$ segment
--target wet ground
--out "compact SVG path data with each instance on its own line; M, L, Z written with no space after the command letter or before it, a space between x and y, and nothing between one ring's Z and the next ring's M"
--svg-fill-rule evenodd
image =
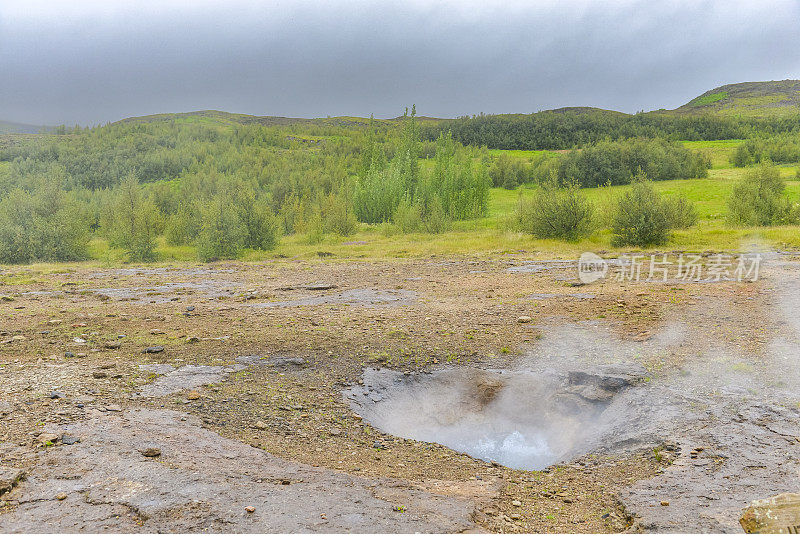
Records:
M440 532L466 531L609 532L624 530L670 532L739 532L738 517L750 500L800 489L799 334L800 264L787 255L773 255L760 281L695 284L607 280L579 287L575 263L526 258L367 262L321 261L118 269L6 269L0 273L0 531L25 532L48 525L70 533L82 525L119 531L335 531Z

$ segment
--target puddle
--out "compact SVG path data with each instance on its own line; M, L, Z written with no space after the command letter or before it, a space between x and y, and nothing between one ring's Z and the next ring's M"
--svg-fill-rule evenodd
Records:
M415 302L418 294L414 291L406 290L353 289L330 295L325 295L289 300L253 304L249 306L260 308L276 308L306 306L314 306L328 304L349 304L370 306L381 305L406 305Z

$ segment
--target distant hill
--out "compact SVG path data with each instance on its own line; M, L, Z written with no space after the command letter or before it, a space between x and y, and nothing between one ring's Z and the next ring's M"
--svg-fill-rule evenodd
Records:
M309 119L274 116L260 116L232 113L215 110L205 110L181 113L171 113L150 115L123 119L116 123L148 123L166 121L175 121L180 123L235 124L259 124L267 126L281 126L297 124L313 124L329 126L352 127L358 127L367 125L370 119L362 117L351 117L345 116ZM377 124L395 124L402 120L402 116L394 118L384 119L374 119ZM416 117L421 122L436 122L444 119L428 117Z
M593 107L576 107L564 107L545 111L541 113L571 114L605 114L622 116L620 115L627 115L626 113L617 111Z
M40 133L44 129L48 128L38 125L33 125L18 123L4 121L0 121L0 134L11 134L24 133L29 134Z
M748 82L725 85L706 92L671 112L679 114L691 114L710 113L726 115L738 115L750 117L771 117L800 114L800 80L785 80L781 81Z

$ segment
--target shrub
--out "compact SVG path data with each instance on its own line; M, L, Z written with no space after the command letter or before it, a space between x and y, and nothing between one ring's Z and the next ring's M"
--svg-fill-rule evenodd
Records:
M280 230L280 223L278 219L272 212L267 202L263 199L259 199L254 202L249 212L249 215L245 222L245 227L247 231L245 242L246 247L258 250L273 250L277 245L279 240Z
M420 193L427 199L432 198L431 188L441 202L442 208L451 220L465 220L485 215L488 208L489 192L491 181L483 164L475 161L472 151L456 145L449 132L437 138L437 148L433 171L426 184L419 188L428 190Z
M434 197L428 204L423 215L424 226L425 230L429 233L437 234L445 231L450 227L451 219L445 211L441 201L438 197Z
M785 180L781 177L778 169L771 165L763 164L751 170L735 184L728 200L728 219L731 224L742 226L768 226L782 224L789 224L797 222L796 211L789 199L784 196Z
M666 204L666 208L671 228L680 229L688 228L694 225L697 221L697 213L694 204L689 201L684 195L676 195L678 196L669 197L665 200Z
M749 139L738 146L730 160L735 167L744 167L752 163L770 162L781 163L794 163L800 161L800 139L795 135L781 135L770 137L761 137Z
M641 138L623 141L603 142L570 152L562 157L558 169L558 175L563 183L568 183L577 178L582 187L594 187L608 183L618 185L631 183L634 177L641 171L654 181L681 179L703 178L707 176L710 159L702 153L694 152L679 144L661 139L647 140Z
M514 160L506 154L501 154L495 161L489 171L489 175L495 187L502 187L506 189L514 189L525 180L524 178L525 170L523 165L520 161Z
M320 212L315 212L309 219L306 239L308 244L314 245L321 243L324 239L325 229L323 220Z
M241 220L236 210L231 209L230 199L223 195L218 195L206 203L201 209L202 223L197 240L198 255L202 261L211 261L219 259L234 259L239 256L248 236L247 229Z
M323 198L321 204L321 214L323 222L324 231L328 233L333 233L342 236L348 236L352 234L357 230L358 222L356 217L348 203L344 195L331 193Z
M438 196L434 196L424 203L420 198L413 202L405 198L399 205L395 213L394 222L396 229L403 233L415 233L420 232L435 233L441 233L445 231L450 227L451 219L446 213Z
M386 170L377 170L374 166L358 181L354 190L353 202L355 213L359 221L367 223L378 223L390 221L398 204L407 192L404 188L405 179L401 165L394 160Z
M21 189L12 190L0 203L0 263L29 263L35 261L72 261L86 258L89 239L88 224L84 213L79 209L78 204L54 187L47 187L35 193L30 193Z
M667 242L673 223L674 215L670 213L670 205L657 192L651 182L644 179L640 176L628 191L624 193L617 203L612 222L612 245L617 246L639 246L658 245Z
M423 229L422 214L422 207L420 202L412 202L406 197L401 201L396 210L393 218L393 222L402 233L412 233L419 232Z
M739 145L731 156L730 159L731 164L737 167L745 167L751 163L752 159L751 154L746 145L743 143Z
M125 249L131 261L152 261L156 259L155 248L155 239L159 232L160 213L153 201L145 197L135 176L130 175L119 185L113 205L113 211L106 215L109 239L112 245Z
M165 226L165 237L168 244L176 246L192 244L200 231L200 217L197 208L182 207L175 213L168 218Z
M594 207L581 193L577 183L573 183L565 187L558 187L552 180L543 184L531 199L525 200L521 199L517 207L515 215L518 227L523 231L534 235L540 238L552 238L570 240L576 240L590 233L594 216Z

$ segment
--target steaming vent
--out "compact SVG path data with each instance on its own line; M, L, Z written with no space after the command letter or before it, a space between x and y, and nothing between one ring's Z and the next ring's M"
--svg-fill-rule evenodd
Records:
M386 369L364 371L363 386L354 387L344 392L354 410L373 426L396 436L441 444L474 457L521 469L540 469L608 445L610 440L623 439L622 426L630 426L624 412L634 403L627 392L642 389L648 373L640 364L607 364L580 370L534 372L530 370L512 371L496 371L473 369L447 369L428 374L409 376Z

